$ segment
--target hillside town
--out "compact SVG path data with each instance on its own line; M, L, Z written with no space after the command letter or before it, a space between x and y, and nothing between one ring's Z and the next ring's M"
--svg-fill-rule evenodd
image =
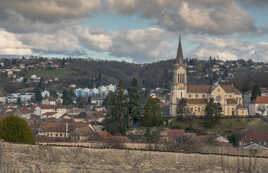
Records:
M256 71L264 71L268 69L267 64L241 61L226 62L213 59L207 60L211 65L211 70L201 72L198 66L202 65L202 61L196 67L195 60L190 60L184 59L181 40L180 39L175 64L170 68L173 68L173 80L171 88L140 88L140 93L148 93L142 96L145 100L149 98L158 99L161 113L160 117L166 118L166 123L165 128L158 132L157 128L152 130L151 135L146 134L146 128L141 128L147 123L145 120L131 119L133 122L130 129L123 135L118 133L112 134L107 131L106 120L109 113L109 106L110 94L117 93L120 88L117 84L101 85L90 88L77 87L76 83L71 83L62 90L50 87L54 83L61 83L61 79L52 76L42 76L31 72L37 69L43 69L56 70L63 69L69 62L65 60L53 59L28 58L16 59L1 59L1 73L9 80L13 83L24 83L22 88L9 93L5 90L1 89L0 102L0 120L10 115L15 115L26 120L30 127L35 137L36 143L49 142L86 142L112 139L116 139L127 142L138 142L145 143L149 141L153 142L154 135L158 136L157 141L169 141L176 140L177 137L187 135L197 141L201 142L213 136L213 140L220 145L232 145L226 133L210 133L200 136L199 133L203 133L202 130L185 128L177 127L173 125L172 117L183 117L181 118L193 117L200 118L208 116L209 114L224 118L256 118L268 116L268 89L260 86L257 93L254 88L243 93L230 83L233 79L235 70L241 67ZM266 148L268 143L267 138L259 138L258 135L252 136L255 132L254 129L242 129L244 137L240 141L240 145L246 147L253 144ZM199 79L208 77L211 71L218 76L211 85L199 84L189 84L188 79L192 76ZM124 95L131 95L131 88L123 89ZM206 110L216 104L216 112L209 112ZM146 104L144 108L144 113L141 117L146 119Z

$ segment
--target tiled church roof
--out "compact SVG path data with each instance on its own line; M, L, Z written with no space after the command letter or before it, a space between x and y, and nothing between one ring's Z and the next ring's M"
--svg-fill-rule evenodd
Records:
M188 85L187 88L187 93L209 93L210 91L211 85Z
M207 99L187 99L187 104L207 104Z
M211 87L213 86L209 85L187 85L187 93L210 93L211 91ZM230 93L241 94L239 90L234 87L233 85L221 85L221 87L226 91L224 92Z
M227 93L231 93L240 94L240 91L237 89L232 85L221 85L221 86Z

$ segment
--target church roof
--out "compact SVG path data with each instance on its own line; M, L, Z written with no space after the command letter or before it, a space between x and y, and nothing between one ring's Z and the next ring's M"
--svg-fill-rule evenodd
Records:
M207 104L207 99L187 99L187 104Z
M184 60L183 55L183 53L181 41L181 37L180 35L179 41L177 53L176 61L177 63L182 65L183 63L183 58Z
M209 93L211 88L211 85L188 85L187 88L187 92L190 93Z
M233 93L240 94L240 91L237 89L232 85L221 85L221 86L225 91L225 92L229 93Z

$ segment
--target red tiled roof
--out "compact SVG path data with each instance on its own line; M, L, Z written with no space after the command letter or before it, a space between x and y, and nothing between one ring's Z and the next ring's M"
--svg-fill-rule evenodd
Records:
M73 107L70 105L60 105L55 108L59 109L71 109Z
M176 137L181 135L184 134L184 129L169 129L167 132L167 136L170 138L176 138Z
M236 100L234 99L227 99L227 104L233 104L233 105L237 104Z
M106 131L102 131L98 133L98 134L100 138L106 140L104 139L108 139L112 137L112 135Z
M187 92L190 93L209 93L211 88L211 85L187 85Z
M263 144L265 141L267 146L268 144L268 132L264 131L249 130L251 131L247 131L243 139L242 140L243 143L246 144L252 142L258 143L259 144Z
M207 99L187 99L187 104L207 104Z
M221 87L226 91L224 92L230 93L241 94L239 90L237 89L232 85L221 85Z
M58 122L44 122L40 125L41 127L41 131L48 132L65 132L66 130L66 123ZM76 128L85 126L85 125L77 123L68 123L68 131L71 132Z
M260 88L261 93L268 93L268 88Z
M73 107L70 105L57 105L59 106L53 105L47 105L43 104L39 106L41 107L39 108L44 109L70 109Z
M256 104L268 104L268 96L258 96L256 100Z
M20 112L24 114L34 113L33 112L33 111L27 108L24 107L20 109Z
M45 105L44 104L40 105L40 108L43 109L53 109L57 108L53 105Z
M42 115L47 116L52 116L58 113L56 112L47 112Z

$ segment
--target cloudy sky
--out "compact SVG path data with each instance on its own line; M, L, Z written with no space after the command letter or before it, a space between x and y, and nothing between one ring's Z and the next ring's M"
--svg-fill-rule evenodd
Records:
M0 55L31 55L55 57L71 56L76 57L88 57L112 60L124 60L137 63L144 63L175 58L178 36L178 32L182 34L183 47L185 56L193 58L207 59L210 55L223 60L250 59L268 62L268 0L0 0Z

